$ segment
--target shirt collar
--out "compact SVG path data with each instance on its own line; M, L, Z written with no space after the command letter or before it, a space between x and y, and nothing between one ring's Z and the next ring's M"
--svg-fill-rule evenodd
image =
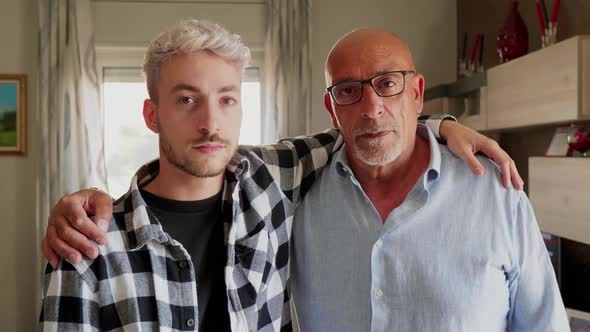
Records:
M417 130L416 134L428 140L430 147L430 159L429 164L422 178L423 180L424 188L427 188L440 177L441 165L441 150L437 140L431 130L426 125L418 124ZM336 171L342 176L352 177L353 173L348 159L345 147L336 152L335 157L334 156Z
M347 155L346 151L346 147L344 144L343 146L340 150L335 153L334 159L336 167L337 172L342 176L347 176L349 177L353 175L353 174Z
M250 165L250 163L247 157L247 153L252 153L248 149L244 149L241 145L238 150L230 160L226 168L228 172L231 173L237 177L244 172L246 172Z
M164 231L156 217L148 207L139 189L154 179L159 174L159 159L155 159L141 166L132 178L129 190L126 194L116 201L114 211L119 211L125 214L124 221L129 243L130 251L143 247L146 242L153 240L164 244L173 241ZM247 170L249 163L246 156L236 153L229 162L226 169L223 191L223 200L225 201L231 198L232 188L228 187L228 183L235 183L239 179L238 175ZM226 205L231 207L231 203Z
M142 247L147 242L151 240L155 240L161 243L167 242L169 240L154 215L147 209L147 205L141 194L139 188L153 180L159 172L159 159L155 159L140 167L131 180L129 191L115 203L114 212L120 212L124 214L122 220L125 225L126 233L128 237L130 250L134 250Z
M441 162L442 158L440 146L432 131L426 126L419 123L417 129L417 134L424 138L426 138L430 146L430 161L424 174L423 183L425 188L429 188L430 185L435 182L440 178L441 168Z

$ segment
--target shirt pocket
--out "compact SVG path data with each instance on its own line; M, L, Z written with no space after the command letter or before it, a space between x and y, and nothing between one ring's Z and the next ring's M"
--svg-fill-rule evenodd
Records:
M235 244L235 260L236 266L234 272L247 279L257 293L262 292L265 288L270 266L272 267L272 252L270 245L269 234L266 229L262 229L253 235L239 240Z

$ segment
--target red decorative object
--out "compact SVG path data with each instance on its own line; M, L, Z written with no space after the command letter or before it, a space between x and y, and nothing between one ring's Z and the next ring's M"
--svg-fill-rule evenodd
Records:
M508 14L503 25L498 32L497 41L497 50L500 63L506 62L526 54L528 53L528 30L518 10L518 0L509 0L509 9Z
M581 153L586 153L589 149L590 151L590 132L583 129L580 129L575 133L573 137L569 138L569 145L572 149L577 151Z

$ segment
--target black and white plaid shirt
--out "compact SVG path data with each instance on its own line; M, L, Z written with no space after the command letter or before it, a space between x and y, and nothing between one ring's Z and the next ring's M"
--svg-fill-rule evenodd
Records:
M157 160L143 166L132 179L130 190L115 203L106 245L98 246L100 253L96 260L86 259L76 267L63 260L55 270L48 265L46 270L43 303L38 330L80 331L113 330L138 331L169 331L196 330L198 325L197 292L193 264L186 250L165 232L141 196L139 188L157 175L160 165ZM287 288L289 277L289 242L294 210L335 151L341 147L343 141L336 130L329 130L318 135L285 140L278 144L258 147L240 147L226 169L223 193L223 211L228 259L225 270L229 312L232 331L291 331L290 296ZM441 121L424 121L437 132Z

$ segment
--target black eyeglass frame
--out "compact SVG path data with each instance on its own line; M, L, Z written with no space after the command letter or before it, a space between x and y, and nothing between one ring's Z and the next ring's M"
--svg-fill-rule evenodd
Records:
M378 96L383 97L392 97L400 94L405 91L405 85L406 81L405 79L406 75L411 74L416 74L416 70L397 70L378 74L364 80L350 80L341 82L333 85L327 88L326 90L330 95L332 99L337 105L342 106L346 106L355 104L362 100L364 88L365 84L369 83L372 88ZM376 78L385 75L392 74L394 73L401 73L403 78L403 86L400 92L392 95L381 95L375 88L372 81ZM361 92L359 97L357 101L347 104L341 104L337 102L332 92L333 88L343 84L351 83L355 83L357 82L361 84Z

